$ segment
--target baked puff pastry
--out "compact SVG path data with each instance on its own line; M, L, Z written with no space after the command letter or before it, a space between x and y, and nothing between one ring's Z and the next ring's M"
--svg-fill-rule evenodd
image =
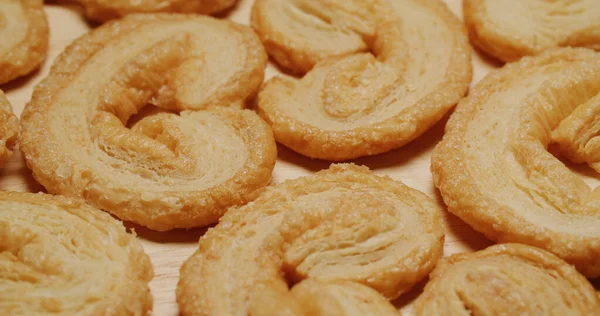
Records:
M242 207L230 209L215 228L211 229L200 239L199 249L182 265L176 298L184 315L268 315L341 314L353 310L355 315L368 310L390 315L394 309L387 299L392 299L407 291L415 284L428 275L443 253L444 229L441 219L441 210L433 200L424 194L389 178L374 175L367 168L353 165L333 165L328 169L307 177L291 180L269 188L254 201ZM295 285L290 292L288 282Z
M284 67L300 72L307 72L302 79L275 77L265 84L258 96L258 112L272 127L277 141L305 156L333 161L341 161L385 152L402 146L418 137L442 118L466 92L471 79L470 49L465 32L460 22L443 3L437 0L401 0L361 1L257 0L252 10L252 25L260 36L269 54Z
M48 23L43 9L43 0L2 0L0 3L0 84L6 83L12 80L30 73L39 67L46 57L49 41L49 32Z
M454 255L441 261L430 276L430 280L423 292L415 302L416 315L533 315L561 316L566 315L600 315L600 300L595 290L589 282L570 265L554 255L538 248L519 244L502 244L493 246L479 252Z
M76 0L84 7L86 17L93 21L102 22L123 17L130 14L139 13L185 13L212 14L220 12L230 8L236 4L238 0Z
M245 203L253 198L256 191L269 183L276 158L276 146L270 129L254 112L238 108L259 87L267 57L250 28L208 17L164 14L131 16L106 24L77 40L57 59L49 76L35 89L31 102L26 105L22 116L21 151L35 178L52 193L85 198L90 203L123 219L157 230L203 226L216 222L228 207ZM165 111L130 120L148 101L162 107Z
M17 117L14 114L11 106L9 102L6 98L2 90L0 90L0 166L4 164L9 159L13 152L14 147L16 144L19 125Z
M148 284L153 276L152 264L134 235L127 233L123 225L104 212L91 207L81 200L43 194L0 192L0 311L6 315L148 315L152 308L152 297Z
M548 145L559 139L564 142L573 124L578 125L584 118L591 125L585 128L586 134L578 135L575 144L595 141L587 132L599 120L594 111L600 91L600 53L587 49L562 48L543 53L535 57L527 57L489 74L460 103L448 122L443 140L434 150L431 165L434 181L450 211L492 240L500 242L516 242L544 248L572 264L587 277L600 277L600 191L587 186L579 176L573 173L547 150Z
M555 1L541 0L463 0L463 14L465 22L469 30L471 41L478 47L492 56L506 62L514 61L524 56L537 54L547 49L565 46L585 47L600 50L600 7L597 0L559 0Z

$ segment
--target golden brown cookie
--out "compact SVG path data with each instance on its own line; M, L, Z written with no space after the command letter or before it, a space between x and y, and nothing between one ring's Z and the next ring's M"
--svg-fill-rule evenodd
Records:
M268 52L284 67L307 73L302 79L276 77L265 84L258 96L258 112L272 127L277 141L305 156L333 161L338 161L382 153L402 146L418 137L442 118L466 92L471 79L470 47L464 30L460 22L443 3L437 0L350 1L332 0L322 2L302 0L258 0L253 7L252 24L259 34Z
M585 47L600 50L600 7L597 0L550 1L540 0L463 0L463 14L472 42L485 52L505 62L515 61L524 56L537 54L547 49L565 46Z
M148 284L153 276L152 264L134 235L127 233L123 225L107 214L89 206L81 200L43 194L0 192L0 311L6 315L146 315L152 310L152 297Z
M0 84L6 83L16 78L26 75L39 67L46 57L49 39L49 34L48 23L43 8L43 0L4 0L0 2Z
M288 181L269 188L254 201L242 207L230 209L215 228L211 229L200 239L198 251L188 259L182 267L177 292L179 306L185 315L221 315L244 314L261 315L314 313L347 309L358 311L372 309L384 312L394 308L381 295L391 299L407 291L430 272L443 252L444 228L441 219L441 210L433 200L424 194L389 178L374 175L367 168L349 165L336 165L310 176ZM287 283L299 283L290 292ZM329 304L323 301L324 296L333 299Z
M590 283L570 265L554 255L538 248L519 244L500 244L475 253L466 253L454 255L441 261L430 276L430 280L424 291L415 302L416 315L550 315L600 315L600 301L596 292Z
M594 100L600 92L600 53L586 49L561 48L544 53L536 57L528 57L489 74L460 103L447 124L445 136L432 155L432 169L434 181L450 211L494 241L522 243L546 249L572 264L588 277L600 277L600 191L590 189L583 180L546 150L552 139L552 131L578 107Z
M16 144L17 136L19 125L17 117L13 114L12 108L9 102L6 98L2 90L0 90L0 166L6 162L10 157Z
M139 13L185 13L212 14L220 12L230 8L236 4L238 0L76 0L84 7L86 16L93 21L102 22L123 17L130 14Z
M22 116L21 150L34 176L49 192L85 198L88 202L121 218L158 230L201 226L216 222L228 207L245 203L253 198L256 191L269 183L276 158L276 147L270 128L252 111L225 107L240 107L262 80L265 57L259 42L249 28L208 17L164 14L132 16L104 25L74 42L56 61L49 76L35 89L32 100L26 107ZM174 110L212 108L208 110L154 113L134 122L130 118L149 102Z

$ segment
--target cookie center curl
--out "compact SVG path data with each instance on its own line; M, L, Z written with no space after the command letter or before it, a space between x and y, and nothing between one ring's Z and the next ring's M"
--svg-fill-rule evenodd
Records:
M187 35L179 35L150 48L124 67L110 82L104 90L98 110L91 124L92 133L99 147L110 156L126 162L134 166L142 166L146 168L136 170L144 175L144 171L150 170L163 176L174 174L185 177L201 175L202 171L194 162L194 153L188 145L193 142L177 122L178 116L174 114L161 113L148 116L135 123L130 130L125 126L132 115L137 114L139 110L154 98L161 89L168 85L169 72L174 73L186 59L190 43ZM168 109L174 105L163 103L161 104Z
M406 47L401 36L401 20L389 20L378 27L373 52L375 56L371 54L359 54L341 58L335 61L331 62L324 79L321 98L324 110L330 117L338 119L354 118L356 119L371 115L374 111L386 109L386 97L394 93L398 86L403 83L404 60L406 52Z

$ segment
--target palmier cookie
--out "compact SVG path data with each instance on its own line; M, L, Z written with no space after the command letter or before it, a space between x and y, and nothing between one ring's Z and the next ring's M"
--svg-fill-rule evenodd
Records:
M252 11L252 24L264 43L268 53L283 66L307 74L300 80L276 77L265 84L258 96L258 112L272 127L277 141L305 156L333 161L338 161L382 153L402 146L419 136L443 117L466 92L471 79L470 47L461 23L442 2L435 0L399 0L361 1L333 0L322 2L299 0L257 0ZM363 52L370 48L373 53Z
M0 165L4 164L9 159L13 152L14 147L16 144L17 136L19 125L17 117L13 114L12 108L9 102L6 98L2 90L0 90Z
M229 206L245 203L254 197L256 190L268 184L276 158L276 145L269 127L253 111L221 107L233 103L237 108L259 83L262 77L265 58L259 42L248 28L207 16L159 15L130 16L103 26L75 41L56 61L49 76L36 89L22 116L21 151L35 178L51 193L82 197L94 206L108 211L122 219L135 222L155 230L163 230L201 226L216 222ZM127 127L128 120L150 101L171 109L215 107L208 110L152 114Z
M48 23L43 8L43 0L4 0L0 2L0 84L6 83L14 79L28 74L39 67L46 57L49 40L49 32Z
M573 46L600 49L600 7L597 0L551 1L529 0L463 0L463 15L470 34L471 41L482 50L494 57L506 62L515 61L524 56L537 54L547 49L565 46Z
M152 298L148 285L153 276L152 264L134 235L127 233L123 225L107 214L91 207L81 200L43 194L0 192L0 311L6 315L147 315L152 308Z
M546 150L552 139L552 131L579 106L586 106L600 94L600 53L585 49L560 48L534 57L527 57L490 74L471 91L468 97L462 100L447 124L445 136L432 155L432 169L434 181L450 211L492 240L500 242L517 242L546 249L572 264L588 277L600 277L600 192L589 188L583 180Z
M86 17L93 21L102 22L123 17L130 14L139 13L185 13L212 14L220 12L230 8L236 4L238 0L77 0L84 8Z
M415 302L416 315L546 315L550 316L575 315L600 315L600 301L596 292L590 283L570 265L554 255L538 248L519 244L500 244L475 253L456 254L441 261L430 276L430 280L424 291Z
M177 292L179 306L185 315L288 315L306 312L317 315L319 311L362 311L371 309L383 312L394 309L385 298L392 299L407 291L415 284L428 275L442 254L444 237L441 210L433 200L424 194L389 178L374 175L367 168L353 165L334 165L328 169L306 177L288 181L268 189L254 201L242 207L230 209L215 228L211 229L200 239L199 248L182 266ZM287 281L293 283L300 282L289 291Z

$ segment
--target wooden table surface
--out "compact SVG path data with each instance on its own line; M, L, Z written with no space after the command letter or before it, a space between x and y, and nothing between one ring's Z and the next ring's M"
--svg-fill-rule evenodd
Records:
M175 288L178 280L179 268L184 260L190 256L196 248L197 239L204 233L205 229L179 230L163 233L155 232L139 227L134 227L154 265L155 277L151 284L154 300L154 315L175 315L179 314L175 299ZM428 132L407 146L382 155L357 159L355 163L369 166L375 173L388 175L434 198L443 206L441 199L433 184L429 169L431 152L443 134L445 119ZM41 69L33 74L0 87L6 94L13 106L15 113L19 115L25 105L30 99L33 87L46 76L53 60L68 44L92 28L83 18L78 7L52 4L47 4L46 9L49 19L51 34L49 56ZM447 213L445 219L447 228L444 252L445 256L455 253L482 249L492 243L454 216ZM279 145L279 156L273 175L273 183L278 183L286 179L297 178L328 167L328 162L313 160L303 157ZM0 176L0 190L38 192L45 189L32 178L31 173L23 164L21 156L17 152L3 169ZM473 83L479 81L486 73L500 65L475 52L473 54L474 78ZM240 0L238 6L224 17L244 24L248 23L250 10L253 0ZM424 284L420 284L410 293L404 295L395 302L405 314L410 314L410 303L419 293ZM574 172L581 174L591 186L595 186L599 183L594 174L584 167L573 167ZM460 0L447 0L448 5L457 16L462 17ZM268 65L267 79L278 73L273 65Z

